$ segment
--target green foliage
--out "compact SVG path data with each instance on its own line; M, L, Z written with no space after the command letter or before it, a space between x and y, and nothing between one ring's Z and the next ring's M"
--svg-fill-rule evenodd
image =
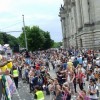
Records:
M3 37L3 33L1 31L0 33L0 44L4 44Z
M36 50L41 49L43 45L45 39L43 35L40 31L39 27L34 26L34 27L31 28L30 32L27 37L28 37L28 44L29 50L33 51Z
M53 46L54 42L52 39L51 41L50 34L49 32L43 32L43 34L45 38L44 44L43 45L43 49L48 49Z
M54 42L53 41L50 36L50 33L48 32L46 32L41 29L37 26L30 27L26 26L25 28L26 36L27 36L28 48L29 50L33 51L41 49L46 49L51 48ZM25 36L23 32L18 39L20 43L21 47L25 47Z
M54 42L53 48L58 48L62 46L62 42Z
M15 39L15 37L10 35L3 32L0 32L0 44L3 44L1 45L5 44L9 44L11 48L12 46L12 48L17 45L18 45L18 41L16 37Z
M19 37L18 40L20 44L21 47L25 47L25 36L23 32ZM25 30L25 31L28 37L28 34L30 34L30 27L27 27L26 25ZM24 30L23 27L22 30Z

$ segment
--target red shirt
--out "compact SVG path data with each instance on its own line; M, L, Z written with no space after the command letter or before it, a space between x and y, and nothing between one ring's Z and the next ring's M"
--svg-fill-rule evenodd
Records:
M76 78L79 79L80 83L83 83L83 78L86 76L82 73L80 73L76 75Z
M40 68L41 67L37 64L36 66L36 70L39 70Z

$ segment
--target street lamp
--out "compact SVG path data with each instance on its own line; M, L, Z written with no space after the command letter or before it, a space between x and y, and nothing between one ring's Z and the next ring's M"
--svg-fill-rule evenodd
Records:
M28 50L27 42L27 38L26 34L25 27L24 15L22 15L23 19L23 32L25 36L25 40L26 50Z

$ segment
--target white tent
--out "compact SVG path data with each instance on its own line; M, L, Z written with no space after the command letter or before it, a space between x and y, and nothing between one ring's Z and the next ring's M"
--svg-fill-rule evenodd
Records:
M4 50L3 49L3 47L0 43L0 51Z
M6 44L3 46L8 47L9 47L9 44Z

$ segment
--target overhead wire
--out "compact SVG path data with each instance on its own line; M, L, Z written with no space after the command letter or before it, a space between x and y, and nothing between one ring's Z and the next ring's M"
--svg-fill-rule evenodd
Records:
M1 30L2 30L13 27L14 26L20 24L18 23L22 23L22 21L21 21L19 22L18 22L14 24L8 26L0 29Z
M22 23L22 21L20 21L16 23L2 28L1 27L0 31L4 31L2 30L7 29L15 26L19 24L20 23ZM5 31L6 33L17 32L23 32L21 30L19 31ZM31 18L29 19L33 20L33 18Z
M22 23L22 21L20 21L16 23L2 28L0 28L0 32L1 31L8 28L12 27L20 23ZM28 19L31 21L33 20L33 17L29 18L25 18Z
M14 32L12 33L17 32L23 32L21 31L8 31L5 33L11 33Z

